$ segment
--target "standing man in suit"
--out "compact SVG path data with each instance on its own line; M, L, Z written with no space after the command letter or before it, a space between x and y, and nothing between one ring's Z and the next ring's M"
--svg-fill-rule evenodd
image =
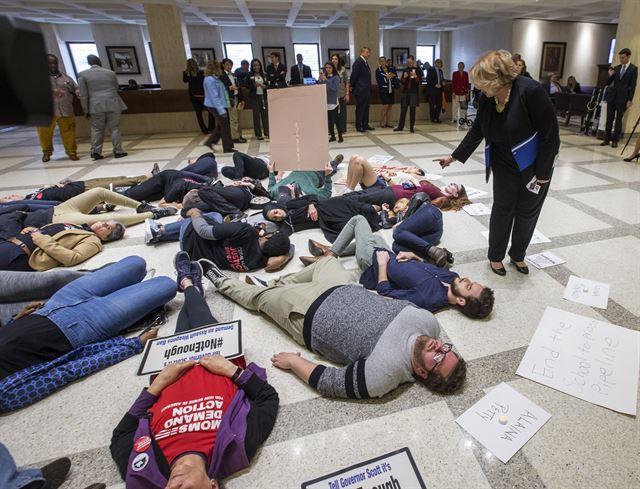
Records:
M427 71L427 90L430 109L430 121L436 123L440 123L440 116L442 108L442 99L444 76L442 69L443 63L441 59L436 59L433 67L429 67Z
M303 57L300 53L296 55L297 64L291 67L290 74L290 80L289 85L291 86L300 85L304 84L304 78L312 78L311 68L307 65L303 64Z
M231 59L225 58L222 62L223 71L220 79L227 90L229 98L230 105L228 110L229 114L229 120L232 138L234 143L244 143L247 141L242 136L239 120L239 112L237 111L244 109L244 101L240 106L239 97L239 90L237 81L232 71L233 63Z
M280 54L274 51L270 54L271 64L266 68L267 82L267 89L285 88L287 86L286 79L287 70L285 65L280 62Z
M370 55L370 49L365 46L360 50L360 56L353 62L350 78L350 84L352 91L356 98L356 128L358 132L363 132L375 129L369 125L369 110L371 94L371 69L368 63L368 59Z
M91 68L78 74L78 81L81 104L86 117L91 120L91 159L96 160L103 159L102 150L105 127L109 128L111 136L114 158L120 158L128 155L122 148L120 128L121 111L128 109L118 94L118 81L114 72L103 68L100 59L94 55L89 55L86 59Z
M631 106L635 91L638 75L638 68L630 62L631 51L627 48L623 48L618 54L621 65L609 69L608 89L606 98L607 104L607 115L605 139L600 145L605 146L611 142L611 147L616 148L622 131L622 120L625 111ZM612 134L614 120L615 118L615 127Z

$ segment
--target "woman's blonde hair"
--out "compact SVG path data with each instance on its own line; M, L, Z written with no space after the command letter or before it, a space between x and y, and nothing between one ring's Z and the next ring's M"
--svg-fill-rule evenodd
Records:
M518 70L512 59L512 54L505 50L499 50L483 53L471 69L471 73L474 85L481 90L488 90L494 93L498 91L513 81L518 75Z
M220 61L212 60L207 63L205 70L205 76L209 76L214 75L219 77L222 73Z

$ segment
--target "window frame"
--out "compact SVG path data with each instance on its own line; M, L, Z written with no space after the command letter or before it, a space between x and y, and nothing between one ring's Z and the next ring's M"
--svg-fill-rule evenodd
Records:
M96 56L98 56L98 52L97 43L94 41L66 41L67 51L71 60L72 65L75 75L76 80L77 80L79 72L78 72L75 61L73 51L72 53L71 45L76 44L91 44L95 46Z
M299 43L293 43L293 50L294 58L293 56L294 61L298 61L296 59L297 54L296 50L296 46L300 45L304 45L309 46L315 45L317 53L318 67L318 73L317 77L313 73L313 69L310 64L312 73L312 77L316 78L318 78L320 72L324 66L324 63L321 58L320 51L320 43L306 42L301 42ZM298 64L296 62L294 65ZM304 65L304 58L303 63Z
M255 59L253 47L253 42L223 42L224 54L224 58L232 59L228 56L227 45L249 45L251 50L251 56L248 60L250 64L254 58ZM236 66L235 60L231 60L234 61L234 70L239 67L242 60L238 60L238 64ZM222 62L222 60L219 61Z
M435 51L436 53L436 45L432 44L417 44L416 47L415 55L416 61L420 60L423 64L426 61L422 59L421 58L418 54L418 48L421 47L431 47L433 51L432 59L430 60L425 60L430 63L428 64L432 67L436 58Z

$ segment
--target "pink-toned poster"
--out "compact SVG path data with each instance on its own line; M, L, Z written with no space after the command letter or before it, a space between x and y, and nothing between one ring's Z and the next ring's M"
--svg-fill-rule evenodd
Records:
M275 163L276 170L322 170L330 159L328 148L328 123L326 89L325 84L318 84L269 90L267 93L268 103L270 151L271 161Z

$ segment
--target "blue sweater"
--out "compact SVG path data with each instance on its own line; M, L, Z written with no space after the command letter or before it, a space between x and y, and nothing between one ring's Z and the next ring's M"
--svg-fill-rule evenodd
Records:
M327 105L334 105L338 103L338 90L340 82L340 77L336 75L329 77L325 82L327 94Z
M220 115L225 115L227 107L231 107L227 90L223 83L215 76L212 75L205 78L203 85L205 93L204 107L215 108Z

